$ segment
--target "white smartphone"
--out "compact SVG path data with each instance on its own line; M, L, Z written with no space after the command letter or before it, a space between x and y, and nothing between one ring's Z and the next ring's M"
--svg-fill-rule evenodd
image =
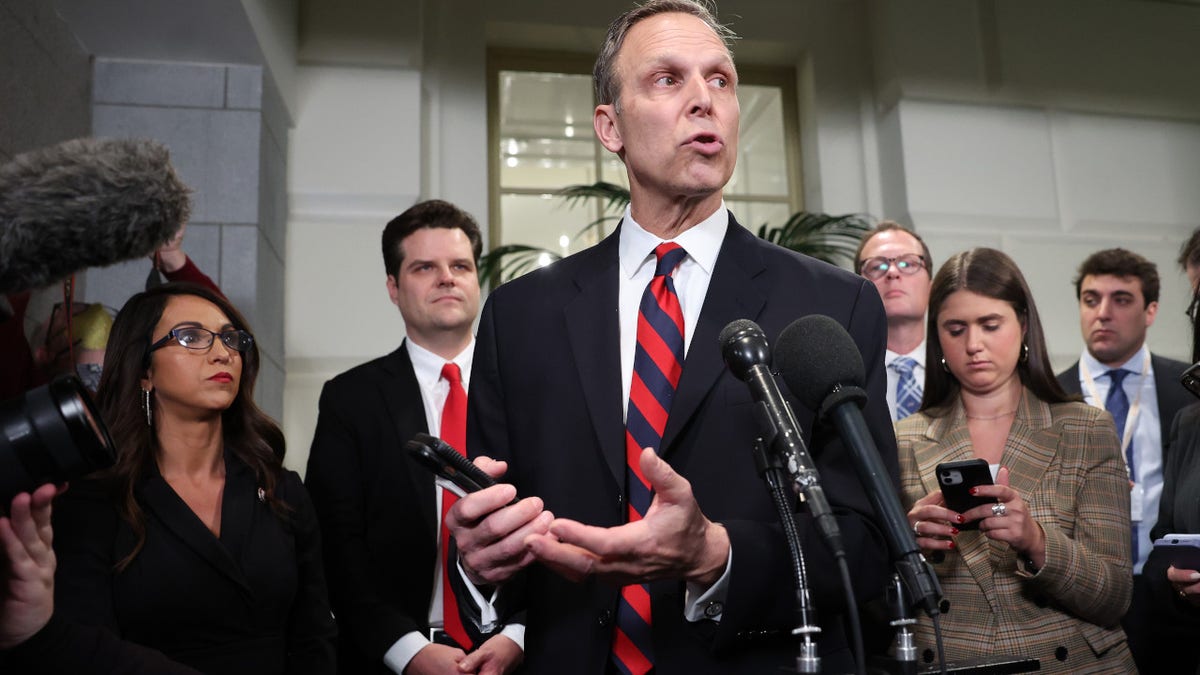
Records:
M1155 549L1164 551L1170 564L1179 569L1200 570L1200 534L1168 534L1154 542Z

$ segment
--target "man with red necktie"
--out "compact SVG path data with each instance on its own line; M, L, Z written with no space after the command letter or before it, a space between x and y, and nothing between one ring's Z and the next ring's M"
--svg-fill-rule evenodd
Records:
M321 522L331 603L339 624L339 663L341 672L422 674L467 672L508 673L520 662L523 627L490 621L482 627L460 618L457 599L449 584L456 577L441 516L453 504L454 496L435 487L432 475L416 464L403 447L418 431L436 434L461 452L465 447L467 387L470 381L474 341L472 327L478 311L480 295L476 264L481 251L480 230L471 216L443 200L421 201L388 223L381 240L389 295L405 322L406 339L396 351L337 376L325 385L305 480ZM490 598L481 596L471 606L486 605Z
M474 582L524 588L513 596L527 623L525 672L537 674L764 673L795 666L793 586L782 528L750 453L758 429L748 388L723 367L717 335L733 319L752 319L772 337L801 315L827 314L847 327L867 363L867 422L894 481L899 470L884 392L885 319L878 293L865 279L757 239L726 210L721 191L733 172L738 143L737 75L723 29L703 4L689 0L651 0L613 21L594 70L597 101L593 124L600 142L624 161L632 200L617 231L598 245L500 287L490 294L480 322L468 416L468 448L480 465L505 483L460 499L447 516L465 573ZM847 555L860 599L881 594L889 568L887 549L848 455L829 428L790 397L849 548ZM805 509L794 514L806 552L811 592L823 631L817 640L826 672L848 672L852 665L841 615L846 610L835 564Z

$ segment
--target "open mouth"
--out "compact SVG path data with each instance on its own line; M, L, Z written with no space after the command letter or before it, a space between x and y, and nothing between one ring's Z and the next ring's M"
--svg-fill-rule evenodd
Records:
M703 154L710 155L719 152L723 147L723 143L719 136L715 134L702 133L696 135L689 139L686 145L693 147Z

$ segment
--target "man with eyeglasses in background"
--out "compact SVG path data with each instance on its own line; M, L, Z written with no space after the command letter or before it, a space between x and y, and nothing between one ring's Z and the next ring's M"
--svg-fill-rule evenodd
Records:
M894 423L919 410L923 393L926 345L925 320L932 279L932 261L927 245L915 232L893 221L884 220L863 237L856 255L858 273L874 283L883 302L887 319L888 333L885 363L887 378L887 403Z

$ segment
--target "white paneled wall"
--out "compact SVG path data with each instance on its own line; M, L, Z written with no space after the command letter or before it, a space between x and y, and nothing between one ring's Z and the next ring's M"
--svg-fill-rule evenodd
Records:
M342 370L395 349L403 337L403 322L387 296L380 244L384 224L415 202L420 191L420 78L416 70L311 66L299 68L295 126L292 133L286 310L287 389L285 399L284 429L288 442L287 466L303 472L315 427L318 395L324 382Z
M1150 344L1159 353L1186 360L1190 354L1189 327L1182 313L1189 300L1185 280L1174 262L1180 244L1200 222L1200 139L1200 124L1131 116L1102 115L1009 106L902 100L895 115L903 150L906 214L927 240L937 263L965 248L984 245L998 247L1013 256L1026 275L1042 313L1055 366L1069 366L1082 348L1072 281L1078 264L1092 251L1119 246L1138 252L1157 263L1162 281L1159 318L1150 334Z

